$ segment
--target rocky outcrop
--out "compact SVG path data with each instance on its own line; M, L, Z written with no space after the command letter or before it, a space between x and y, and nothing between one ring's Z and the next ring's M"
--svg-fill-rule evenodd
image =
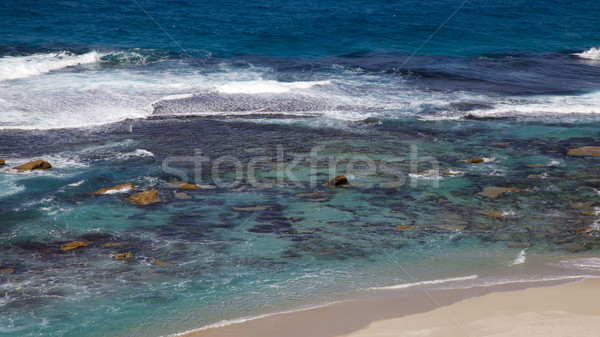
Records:
M181 183L176 186L182 189L197 189L198 187L198 186L194 184L185 183Z
M582 146L584 147L579 147L570 149L568 150L567 155L574 156L600 156L600 146Z
M106 188L102 188L95 192L93 193L96 194L108 194L124 192L134 189L135 189L135 186L131 183L126 183L124 184L116 185L112 187Z
M118 260L122 260L129 259L133 258L133 253L118 253L120 254L115 254L113 257L113 259Z
M348 184L348 180L347 179L344 175L338 175L330 180L326 185L327 186L338 186Z
M74 241L62 245L61 248L61 250L66 251L72 250L87 246L88 244L88 242L80 241Z
M162 200L158 198L158 191L154 189L150 189L130 196L127 199L128 202L137 205L147 205L159 202L163 201Z
M485 187L482 192L479 192L480 195L491 198L495 198L502 194L507 193L514 192L518 191L518 189L513 187Z
M51 164L45 161L41 160L35 160L37 161L33 161L17 166L13 167L13 169L15 169L21 172L37 170L46 170L52 168Z

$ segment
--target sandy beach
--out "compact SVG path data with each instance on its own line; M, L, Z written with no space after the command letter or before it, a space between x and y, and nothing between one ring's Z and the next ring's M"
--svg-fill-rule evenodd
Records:
M395 296L344 302L314 309L265 317L223 327L186 334L185 337L206 336L334 336L357 337L408 336L414 337L437 336L579 336L594 335L600 328L600 309L597 304L600 299L600 279L587 279L579 282L557 285L517 284L456 290L428 290L429 295ZM434 304L433 298L441 307Z

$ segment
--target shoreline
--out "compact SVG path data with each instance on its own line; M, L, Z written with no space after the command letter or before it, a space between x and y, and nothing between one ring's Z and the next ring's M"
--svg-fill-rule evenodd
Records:
M417 289L404 289L392 291L382 291L364 298L347 300L309 308L269 314L217 323L198 329L171 335L187 337L231 337L235 336L262 337L299 337L303 336L320 337L343 337L394 336L402 335L398 330L409 322L414 329L404 330L404 335L411 336L431 324L433 318L442 321L438 324L443 331L440 336L448 336L446 332L452 330L456 336L466 336L465 331L449 319L446 310L457 310L471 314L460 318L468 323L476 320L470 317L489 318L492 322L496 313L485 308L494 308L495 304L515 303L514 314L522 316L519 308L527 307L529 303L542 303L545 299L559 298L550 294L563 294L560 299L575 299L575 302L595 302L589 300L590 296L581 296L585 292L594 287L598 290L592 295L600 301L600 278L578 277L535 281L518 281L484 286L480 285L466 288L446 289L438 289L421 286ZM546 308L538 306L529 316L543 316L548 314ZM600 309L596 309L595 314L600 329ZM567 314L572 308L570 303L564 307ZM561 308L560 303L554 303L555 311ZM502 317L509 316L510 311L506 311ZM438 336L435 334L424 334L421 336ZM481 303L491 303L482 306ZM523 298L526 302L520 303ZM227 325L216 326L222 323Z

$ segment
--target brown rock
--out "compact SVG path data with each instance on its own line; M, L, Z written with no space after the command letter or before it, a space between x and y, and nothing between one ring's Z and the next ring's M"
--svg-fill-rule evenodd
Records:
M406 230L411 228L411 226L405 225L401 225L394 228L397 230Z
M168 264L160 260L155 260L155 264L158 265L163 265Z
M161 202L162 200L158 198L158 191L154 189L150 189L130 196L127 199L128 202L137 205L146 205L158 202Z
M594 215L597 213L594 211L581 211L580 214L583 215L589 216Z
M576 230L576 233L585 233L590 231L595 230L595 228L590 226L591 227L586 227L580 228Z
M588 245L583 243L567 243L562 246L565 250L573 252L581 251L589 249Z
M330 180L326 185L329 186L338 186L346 184L348 184L348 182L347 178L343 175L338 175Z
M569 206L573 209L581 209L591 207L594 203L594 201L590 201L588 202L579 202L573 203Z
M3 166L5 164L5 160L1 159L0 160L0 166Z
M113 257L113 259L118 260L122 260L129 259L133 258L133 253L118 253L120 254L115 254Z
M0 268L0 274L12 274L16 271L12 268Z
M70 242L62 245L61 248L61 250L66 251L72 250L87 246L88 244L88 242L80 241L73 241L75 242Z
M479 192L480 195L492 198L495 198L504 193L506 193L518 191L518 189L513 187L485 187L482 192Z
M175 193L174 192L174 197L176 198L185 200L193 198L191 196L185 193L179 192Z
M531 244L526 242L507 242L506 245L507 247L512 248L527 248L531 246Z
M177 187L184 189L197 189L198 187L197 185L193 184L185 183L182 183L177 185Z
M600 146L582 146L584 147L579 147L570 149L568 150L567 155L574 156L600 156Z
M38 161L33 161L17 166L13 167L13 169L15 169L19 171L20 172L36 170L44 170L49 169L51 168L51 164L45 161L41 160L36 160Z
M483 163L484 161L484 159L480 158L469 158L471 159L467 159L466 162L471 163Z
M124 184L116 185L112 187L106 188L102 188L95 192L93 193L96 194L103 194L119 192L124 192L133 189L135 189L135 186L131 183L126 183Z
M483 212L483 214L489 217L496 218L502 218L503 216L504 215L500 212L492 211L487 211Z
M106 243L101 246L108 247L118 246L121 245L126 244L129 242L108 242L110 243Z

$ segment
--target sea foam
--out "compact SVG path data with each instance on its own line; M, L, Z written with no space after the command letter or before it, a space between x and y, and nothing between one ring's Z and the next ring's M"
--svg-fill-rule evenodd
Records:
M600 48L595 48L593 47L589 49L580 53L575 53L574 55L584 59L595 60L600 60Z
M25 56L8 56L0 58L0 81L24 78L39 75L64 68L72 66L95 63L99 61L103 54L94 51L84 54L78 55L65 51L54 53L36 54Z

